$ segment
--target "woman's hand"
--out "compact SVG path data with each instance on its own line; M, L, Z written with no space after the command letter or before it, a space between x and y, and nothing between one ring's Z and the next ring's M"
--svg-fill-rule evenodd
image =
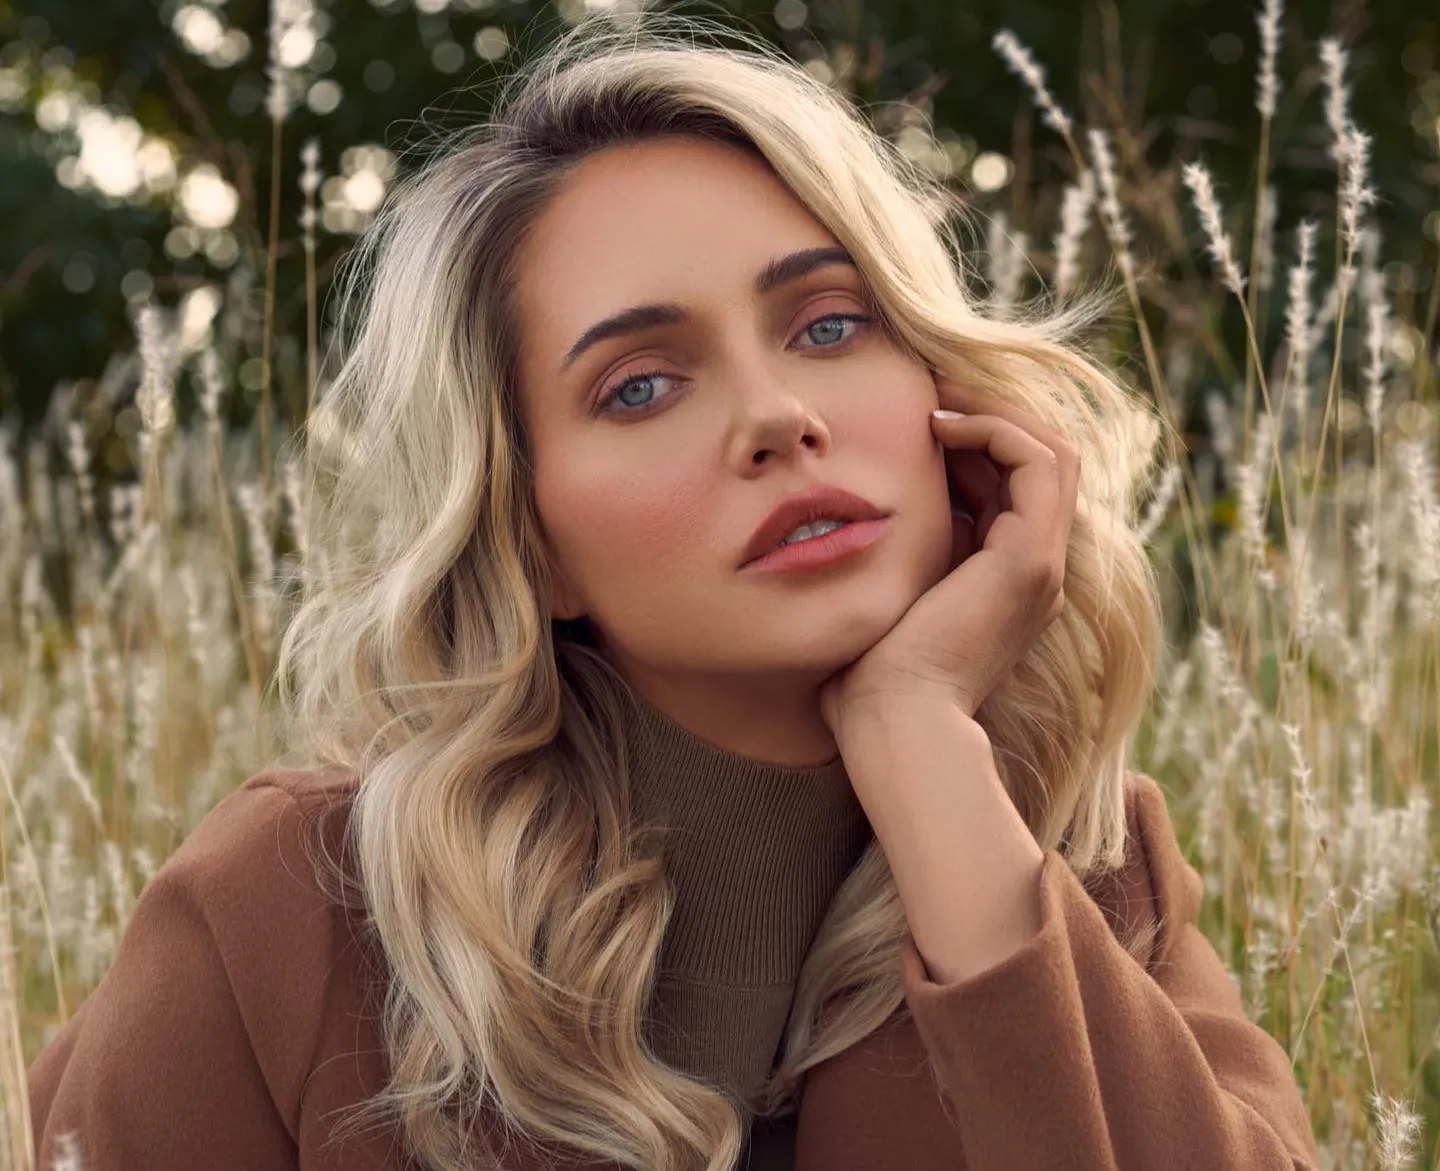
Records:
M1031 649L1042 632L1063 610L1066 551L1075 509L1080 466L1079 448L1070 440L1016 408L935 373L941 406L964 413L964 418L931 418L932 431L943 446L953 497L972 515L955 514L952 571L915 601L896 626L852 664L825 682L821 689L822 716L838 742L848 716L884 705L934 699L955 703L971 718L989 693Z

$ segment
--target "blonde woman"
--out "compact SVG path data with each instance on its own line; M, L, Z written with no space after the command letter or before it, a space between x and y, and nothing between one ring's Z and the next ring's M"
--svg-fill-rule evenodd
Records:
M756 40L705 43L700 22L650 18L626 28L592 17L508 83L492 116L401 182L358 248L341 308L348 351L311 433L313 580L282 645L280 674L297 747L213 809L144 890L113 967L29 1071L40 1166L72 1151L93 1171L313 1171L800 1168L806 1171L1174 1171L1182 1168L1317 1171L1317 1149L1286 1053L1245 1015L1224 967L1195 924L1203 883L1181 854L1159 786L1125 767L1127 740L1149 697L1161 634L1156 589L1131 509L1159 431L1154 416L1072 342L1099 302L1053 317L987 319L953 262L952 199L905 164L844 99Z

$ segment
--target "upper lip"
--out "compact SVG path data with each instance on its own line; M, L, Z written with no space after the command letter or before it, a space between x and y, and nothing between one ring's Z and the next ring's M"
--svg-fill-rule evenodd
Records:
M797 527L824 519L834 519L850 522L877 519L887 514L863 498L836 486L817 485L781 499L755 530L742 555L741 566L772 551Z

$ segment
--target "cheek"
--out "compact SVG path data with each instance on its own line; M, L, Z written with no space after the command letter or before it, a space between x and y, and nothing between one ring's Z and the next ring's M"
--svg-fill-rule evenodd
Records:
M584 584L592 597L624 587L637 578L657 581L656 566L665 562L683 560L706 535L705 505L707 494L696 477L685 470L695 462L668 467L647 463L645 468L575 460L536 486L541 514L574 580Z
M899 379L897 391L894 395L873 397L853 419L855 441L862 445L867 453L867 462L877 468L895 469L901 473L900 482L907 492L922 479L934 480L937 468L943 469L943 453L936 442L928 415L935 405L933 391L926 395L923 388L912 386L907 380Z

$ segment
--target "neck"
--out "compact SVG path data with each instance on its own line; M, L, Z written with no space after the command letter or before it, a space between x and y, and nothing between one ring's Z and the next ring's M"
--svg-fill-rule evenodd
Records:
M757 676L679 676L654 671L632 661L617 663L632 689L689 733L717 747L763 764L793 768L807 768L832 763L840 753L836 741L821 715L819 688L828 676L811 672Z

